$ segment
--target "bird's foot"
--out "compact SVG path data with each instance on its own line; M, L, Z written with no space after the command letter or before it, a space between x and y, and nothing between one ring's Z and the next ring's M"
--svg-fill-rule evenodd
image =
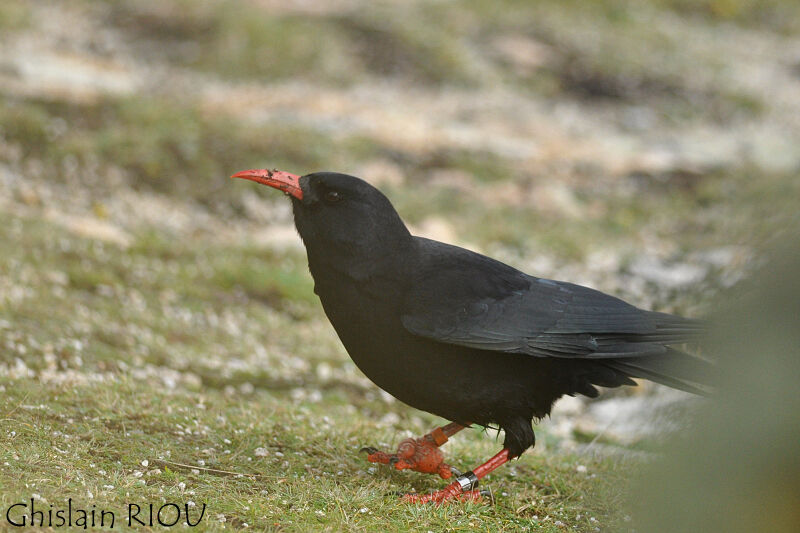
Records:
M456 480L443 489L429 494L407 494L403 496L404 500L410 503L434 503L438 505L450 501L481 501L487 495L492 502L491 492L476 490L479 480L509 460L509 450L506 448L473 470L456 476Z
M422 504L432 503L439 505L453 501L481 502L488 501L493 504L493 497L490 490L475 490L474 487L477 486L477 479L474 475L470 478L470 473L463 475L459 475L456 481L455 481L443 489L433 492L425 494L409 493L402 496L403 500L409 503Z
M388 464L399 470L408 469L422 473L437 474L443 479L449 479L454 473L458 474L457 470L444 462L444 455L435 441L427 435L420 438L408 438L401 442L395 454L383 452L371 447L364 447L361 451L368 453L367 460L374 463Z

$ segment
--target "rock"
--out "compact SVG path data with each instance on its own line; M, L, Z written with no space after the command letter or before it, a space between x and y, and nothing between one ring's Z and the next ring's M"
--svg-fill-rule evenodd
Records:
M552 61L553 55L553 51L551 47L540 42L523 35L513 34L496 37L491 44L494 51L504 60L513 66L517 73L522 74L529 73L546 65Z
M68 215L51 210L46 213L46 218L62 226L69 231L81 237L112 243L124 248L129 247L134 239L126 231L108 222L89 216L84 216Z
M695 284L703 280L706 276L708 272L708 267L699 265L679 262L670 264L663 261L656 257L650 256L645 256L636 259L630 266L630 270L633 275L667 288L677 288Z
M608 399L589 403L587 410L575 419L575 429L585 434L600 434L621 444L631 444L643 438L661 434L680 428L680 417L678 413L689 407L692 396L687 393L664 388L655 395L641 395Z
M453 242L457 240L456 233L451 223L441 217L429 217L420 224L409 228L413 234L435 240L446 242Z
M385 185L396 186L402 185L405 181L405 176L400 167L390 161L383 159L375 159L367 162L363 165L357 168L354 174L363 178L375 186L380 187Z

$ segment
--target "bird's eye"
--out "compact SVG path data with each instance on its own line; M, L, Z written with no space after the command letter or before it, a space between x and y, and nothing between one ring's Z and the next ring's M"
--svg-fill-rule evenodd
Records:
M330 191L326 192L324 197L326 202L330 204L336 203L337 202L341 200L341 195L336 191Z

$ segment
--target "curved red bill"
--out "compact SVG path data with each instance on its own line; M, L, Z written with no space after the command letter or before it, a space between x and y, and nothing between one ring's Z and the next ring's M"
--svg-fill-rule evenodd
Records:
M233 178L240 178L249 180L269 186L280 190L300 200L303 198L303 193L299 182L300 176L295 175L290 173L276 170L262 169L255 169L238 172L230 177Z

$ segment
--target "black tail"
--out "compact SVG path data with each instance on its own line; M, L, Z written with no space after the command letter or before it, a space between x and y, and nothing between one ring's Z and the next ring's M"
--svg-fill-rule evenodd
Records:
M672 348L668 348L665 353L656 355L634 358L619 358L603 362L609 367L630 377L647 379L673 388L700 395L708 395L712 390L715 381L716 370L713 364L703 359Z

